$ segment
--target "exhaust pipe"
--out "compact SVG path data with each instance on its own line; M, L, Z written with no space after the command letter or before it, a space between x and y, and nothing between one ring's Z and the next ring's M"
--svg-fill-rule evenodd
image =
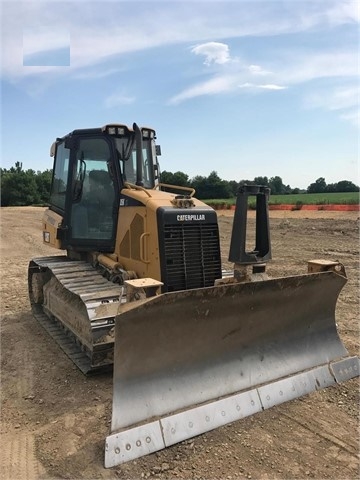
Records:
M135 133L136 147L136 185L139 186L143 187L144 186L143 179L143 166L142 143L142 133L138 125L134 122L133 125L133 129Z

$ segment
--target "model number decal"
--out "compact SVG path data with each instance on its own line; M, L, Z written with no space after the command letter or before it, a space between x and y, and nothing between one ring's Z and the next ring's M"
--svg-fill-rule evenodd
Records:
M196 215L194 214L192 215L177 215L177 221L181 222L184 221L204 221L205 219L205 215L203 214Z

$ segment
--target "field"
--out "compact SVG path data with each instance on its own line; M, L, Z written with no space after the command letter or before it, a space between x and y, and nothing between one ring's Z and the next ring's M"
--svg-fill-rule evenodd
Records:
M304 204L315 204L319 205L334 204L359 204L359 192L350 192L342 193L338 193L315 193L280 195L271 195L269 201L270 204L296 204L300 202Z
M270 195L269 201L269 205L287 204L288 205L310 205L347 204L359 204L360 197L358 192L348 192L342 193L318 193L310 194L306 193L302 194L274 195ZM228 199L208 200L205 202L212 205L233 205L237 202L235 198ZM249 205L255 205L255 197L249 197Z
M110 374L85 379L31 315L27 292L27 265L30 258L57 254L41 242L41 217L44 209L36 207L10 207L1 209L1 399L2 407L0 465L1 477L7 480L62 479L111 479L172 479L217 480L254 479L357 479L359 474L359 381L355 379L265 411L169 448L165 450L109 470L103 468L104 440L108 433L111 415L112 379ZM351 355L359 354L358 310L359 302L359 212L332 212L270 211L273 258L268 267L269 275L276 276L306 273L306 260L315 258L338 259L345 265L348 281L339 298L336 311L339 334ZM218 211L221 235L223 267L230 268L227 260L233 211ZM250 212L249 235L254 233L254 212Z

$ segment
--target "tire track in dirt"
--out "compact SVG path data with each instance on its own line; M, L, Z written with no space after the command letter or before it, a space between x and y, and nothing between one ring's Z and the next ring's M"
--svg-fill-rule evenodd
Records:
M37 459L35 455L35 438L33 434L29 433L20 433L16 435L11 434L2 436L2 446L0 452L0 462L1 478L8 480L38 480L41 476L45 474L45 470L41 463Z
M312 424L310 425L306 422L299 420L290 416L284 412L280 413L303 428L316 435L331 443L340 449L342 449L346 452L351 455L356 459L358 458L357 451L358 446L354 439L350 439L346 443L339 438L332 432L326 430L326 426L319 422L312 420Z

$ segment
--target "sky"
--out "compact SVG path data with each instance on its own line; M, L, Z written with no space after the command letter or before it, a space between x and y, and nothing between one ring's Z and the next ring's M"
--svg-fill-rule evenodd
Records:
M78 128L100 127L108 123L138 124L155 128L162 153L160 159L161 169L172 172L181 171L192 177L199 175L208 176L214 169L222 179L239 181L260 176L280 176L287 186L303 188L323 176L328 184L346 179L359 185L359 38L360 0L289 0L263 1L189 0L17 1L1 1L1 167L9 168L19 161L25 170L43 171L53 167L49 152L52 141Z

